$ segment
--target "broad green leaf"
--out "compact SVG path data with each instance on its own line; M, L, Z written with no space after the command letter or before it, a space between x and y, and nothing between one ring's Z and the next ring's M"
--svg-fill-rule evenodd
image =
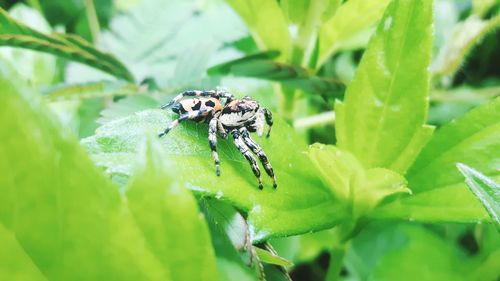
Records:
M291 262L275 254L261 248L253 246L254 249L261 262L269 264L277 265L285 267L288 267L293 265Z
M262 57L270 54L270 52L251 55L211 67L207 71L209 75L226 75L230 74L236 76L250 77L264 79L279 82L286 86L303 90L310 93L323 95L329 97L339 97L342 93L344 86L341 82L331 78L316 76L307 69L297 66L278 62L262 58Z
M446 241L431 231L417 225L401 224L397 225L379 224L373 224L366 228L352 241L352 245L346 256L346 266L356 280L400 280L403 275L405 280L454 280L466 280L465 275L464 258L453 244Z
M94 48L92 45L81 38L74 35L56 34L46 35L22 24L8 15L3 9L0 9L0 46L19 47L49 53L61 57L79 62L101 70L115 76L133 82L133 78L129 71L119 61L109 54L103 53Z
M432 74L438 77L452 76L463 64L467 56L476 44L477 45L488 33L492 32L500 27L500 14L488 20L482 20L478 15L472 15L462 22L456 25L452 31L448 35L446 42L431 67Z
M279 50L283 58L287 58L288 56L291 41L286 20L282 11L276 1L260 0L225 0L240 16L246 24L260 50Z
M347 88L344 103L336 106L337 114L338 146L342 149L352 152L366 168L379 167L387 168L403 174L430 136L433 128L424 126L428 106L427 97L429 85L428 67L430 58L432 33L432 1L413 1L395 0L389 6L363 56L354 78Z
M135 220L141 229L149 246L165 267L170 268L172 280L218 280L214 254L208 229L204 218L200 213L196 201L190 191L176 183L173 163L166 163L163 149L155 137L149 137L140 152L136 171L126 192L127 201Z
M373 1L371 0L351 0L346 2L338 8L333 16L322 25L319 34L319 66L320 66L337 51L343 48L343 44L351 39L359 33L373 25L381 18L384 11L390 1L386 0Z
M5 65L0 64L0 81L2 109L0 116L2 123L0 130L0 168L3 172L0 177L0 220L6 228L14 234L19 244L43 275L50 280L73 280L77 279L94 280L98 279L131 280L145 279L152 280L169 280L168 269L162 266L147 246L145 241L117 190L94 166L74 137L59 126L42 105L39 97L28 90Z
M350 210L353 217L358 218L368 213L384 199L385 197L399 193L411 193L411 191L406 187L407 183L404 177L388 169L378 168L364 169L362 165L353 155L348 152L343 151L333 146L316 144L310 147L309 152L312 161L316 168L320 171L322 178L332 191Z
M466 183L470 189L474 194L481 202L490 215L496 223L498 229L500 229L500 185L492 179L485 176L479 172L471 168L466 165L458 163L457 167L466 179Z
M221 176L217 178L208 143L208 129L206 124L183 123L160 140L169 160L175 162L179 169L176 176L180 183L201 195L210 195L231 203L238 208L248 213L248 221L250 228L250 235L253 241L260 241L272 237L297 234L327 228L333 226L345 218L346 214L337 201L333 199L329 191L316 176L316 171L305 153L308 146L280 119L276 119L271 137L267 139L254 137L268 155L277 177L278 188L274 191L271 180L263 173L264 189L258 190L257 182L247 162L230 140L219 139L218 149L221 162ZM154 109L138 112L133 115L107 123L98 129L95 135L82 141L96 163L106 169L107 173L113 176L126 177L130 175L137 147L144 135L161 132L178 115Z
M84 99L100 97L129 96L138 93L140 90L138 86L134 84L123 81L102 81L98 82L75 84L60 84L47 87L43 89L43 94L49 101L79 99Z
M496 98L491 101L473 110L462 117L441 128L423 150L408 172L407 177L414 196L398 200L381 207L373 215L382 218L402 218L425 221L474 222L491 220L481 205L465 185L463 177L455 167L456 163L463 163L481 170L487 176L495 180L500 179L498 150L500 152L500 98Z
M0 279L3 280L14 280L12 281L31 280L35 281L42 280L47 280L39 270L18 242L13 234L5 228L0 221Z

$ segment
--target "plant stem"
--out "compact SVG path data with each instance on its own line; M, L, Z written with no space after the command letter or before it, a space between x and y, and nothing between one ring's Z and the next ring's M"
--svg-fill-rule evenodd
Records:
M307 129L307 128L320 126L329 123L333 123L335 120L335 112L333 111L327 111L329 112L324 112L313 116L303 117L305 118L296 119L293 124L294 129Z
M328 269L325 280L328 281L334 281L339 280L340 274L342 267L343 263L343 259L346 253L347 249L347 245L345 243L341 243L343 244L336 245L331 249L330 254L330 259Z
M85 9L87 18L89 25L89 27L93 42L97 42L100 32L100 27L95 7L93 0L85 0Z

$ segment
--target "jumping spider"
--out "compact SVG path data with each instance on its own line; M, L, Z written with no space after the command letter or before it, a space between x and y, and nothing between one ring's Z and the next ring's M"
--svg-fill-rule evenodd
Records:
M231 94L225 91L217 90L199 91L201 90L191 90L183 92L178 95L171 101L161 107L162 110L171 107L173 112L180 114L179 118L171 123L158 137L164 136L181 122L187 120L191 120L197 122L207 122L209 127L209 142L216 169L216 175L220 177L220 167L218 154L216 149L217 141L217 131L225 140L230 132L235 145L247 160L251 166L253 172L258 181L259 188L263 189L260 170L257 164L255 157L250 153L249 149L258 156L266 172L273 180L273 187L277 188L276 178L274 174L273 169L266 155L259 145L251 138L249 132L256 132L261 137L264 127L264 121L268 124L269 128L266 136L269 137L273 123L271 112L267 109L259 106L258 102L247 96L241 99L237 99ZM181 101L182 97L198 97L196 98L186 99ZM222 105L222 99L226 99L224 105Z

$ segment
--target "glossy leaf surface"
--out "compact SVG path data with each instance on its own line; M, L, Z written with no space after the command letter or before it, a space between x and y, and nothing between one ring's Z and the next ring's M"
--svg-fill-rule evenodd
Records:
M227 140L219 139L218 149L221 161L221 176L217 178L208 143L208 129L206 124L183 123L160 140L166 152L167 158L179 167L176 177L185 186L200 194L207 194L229 202L248 213L251 240L258 241L271 237L296 234L331 227L346 217L345 212L337 201L333 199L330 192L315 175L316 171L305 153L307 147L301 138L292 131L283 121L277 119L270 139L254 137L267 154L277 176L278 188L274 191L271 180L263 173L264 190L260 190L248 163L233 144L231 139ZM96 135L81 141L98 165L106 168L107 173L113 176L129 177L138 145L146 134L158 134L178 115L158 110L147 110L106 124L97 130Z

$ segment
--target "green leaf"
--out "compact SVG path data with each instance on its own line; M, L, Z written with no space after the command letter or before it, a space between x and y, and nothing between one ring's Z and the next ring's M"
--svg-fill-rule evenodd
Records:
M476 45L489 33L494 31L500 27L500 14L488 20L482 20L478 15L472 15L462 22L456 25L449 35L444 46L441 49L431 68L432 74L439 77L453 76L458 69L462 66L464 61L475 45Z
M146 242L117 190L94 166L74 137L58 125L41 103L40 98L27 89L6 66L0 63L0 81L2 109L0 116L2 123L0 130L0 168L3 172L0 177L0 220L7 229L13 233L22 248L40 271L47 279L68 280L82 279L89 280L103 279L126 280L146 279L151 280L169 280L168 268L164 268L147 246Z
M316 176L316 171L305 153L307 147L303 140L281 120L277 119L273 128L273 133L269 139L256 139L268 155L277 177L278 188L274 190L270 179L263 173L264 190L258 190L257 182L247 162L230 140L219 139L218 149L221 162L221 176L217 177L207 141L208 137L208 129L206 124L183 123L160 140L169 160L175 162L179 168L176 177L182 184L198 193L217 197L248 213L248 221L250 228L250 235L253 241L260 241L273 237L297 234L327 228L333 226L346 217L346 213L337 201L333 199L328 189L324 187ZM108 174L129 177L138 145L145 134L161 132L178 115L154 109L138 112L133 115L107 123L98 129L95 135L81 141L98 165L104 167Z
M303 90L307 92L335 98L340 96L343 92L344 86L341 82L331 78L317 76L308 70L298 66L282 63L263 58L266 56L272 56L276 53L269 52L265 52L247 56L242 58L223 63L212 67L207 70L209 75L226 75L231 74L235 76L251 77L275 81L279 82L287 86Z
M498 169L499 165L498 154L500 150L500 96L489 102L476 108L460 118L442 127L422 151L408 173L408 178L413 191L417 193L428 191L460 183L463 188L465 188L462 175L455 168L456 163L463 163L482 171L486 176L493 177L500 175Z
M109 54L103 53L94 48L92 45L81 38L74 35L56 34L46 35L22 24L11 17L2 9L0 9L0 46L7 46L24 48L48 53L85 64L103 71L128 81L133 81L133 77L123 64Z
M260 0L225 0L240 16L246 24L260 50L279 50L283 58L287 58L289 53L289 49L291 41L287 23L281 9L276 1Z
M315 166L321 174L323 179L327 185L336 196L346 201L352 196L352 182L356 176L361 174L364 172L364 168L355 157L351 153L343 151L334 146L318 144L315 144L309 147L309 155Z
M382 218L404 218L425 221L474 222L491 220L481 205L463 183L463 177L455 167L456 163L461 163L475 167L489 177L495 180L500 179L498 156L500 149L500 98L495 98L488 103L478 107L460 118L442 127L422 151L408 172L407 178L414 195L391 203L378 209L374 216Z
M379 168L364 169L360 162L350 153L341 150L333 146L316 144L310 147L309 152L311 158L315 166L320 172L325 182L336 196L348 206L354 218L358 218L368 213L382 201L385 197L399 193L411 193L411 191L406 187L407 183L404 177L390 170Z
M275 254L261 248L253 246L254 250L255 250L257 255L261 262L263 262L269 264L277 265L285 267L288 267L293 265L291 262Z
M182 187L175 181L174 164L166 162L164 152L156 137L146 138L146 142L141 149L135 174L127 188L126 195L132 214L143 233L149 246L164 266L170 269L172 280L218 280L214 254L208 229L204 218L199 212L197 203L189 190Z
M86 7L86 1L82 0L74 0L70 1L62 0L38 0L39 4L47 18L49 19L52 25L72 25L82 14L84 15L83 11ZM96 11L99 21L102 26L107 26L107 23L112 13L112 0L100 0L98 8Z
M432 128L422 126L426 120L429 80L428 67L430 59L432 32L432 1L408 1L394 0L387 9L360 63L353 81L349 85L346 91L345 103L336 105L337 114L338 146L342 149L352 152L366 168L377 167L387 168L403 174L431 135Z
M357 35L376 23L381 17L390 0L384 0L375 1L369 0L351 0L346 2L338 8L335 14L327 21L323 24L319 32L319 65L321 65L336 52L343 48L344 44Z
M0 221L0 279L5 280L31 280L35 281L42 280L47 280L39 270L17 241L15 236L5 228L3 224Z
M363 230L352 242L352 247L347 253L345 261L348 269L356 280L400 280L403 275L406 280L465 280L464 259L457 248L432 232L418 225L402 224L397 225L391 224L372 224Z
M464 164L458 163L457 167L466 179L466 184L474 194L481 202L490 215L496 223L497 226L500 230L500 186L498 183Z

